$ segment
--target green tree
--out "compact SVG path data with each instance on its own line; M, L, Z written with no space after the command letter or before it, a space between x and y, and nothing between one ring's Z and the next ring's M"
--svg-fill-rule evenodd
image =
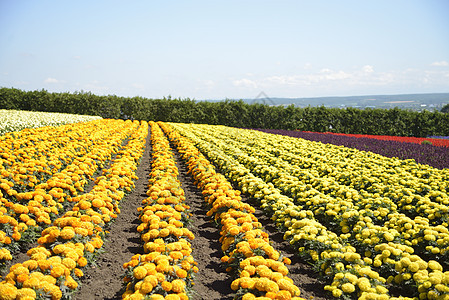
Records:
M441 110L441 112L445 113L449 113L449 103L444 106L443 107Z

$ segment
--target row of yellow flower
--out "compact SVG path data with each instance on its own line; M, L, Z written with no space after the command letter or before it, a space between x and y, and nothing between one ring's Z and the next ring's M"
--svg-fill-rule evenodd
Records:
M19 182L15 182L11 175L7 175L8 171L3 172L4 178L0 179L0 247L1 251L0 258L0 263L4 265L5 260L12 260L11 251L17 251L20 242L33 242L34 238L58 216L71 207L71 199L81 192L88 181L112 156L117 151L121 144L137 127L130 122L112 122L101 119L103 131L96 131L96 133L87 132L91 136L83 136L84 140L91 140L88 144L92 144L86 149L90 152L81 151L75 154L73 143L64 148L57 148L57 151L71 153L71 163L64 169L54 173L46 182L39 183L33 187L26 187L25 191L20 192L25 187ZM24 164L29 172L36 173L34 165L35 159L29 159ZM97 120L91 127L96 130L100 128ZM116 130L110 130L111 125L117 125ZM76 131L76 136L80 136L80 132ZM47 165L47 170L52 168ZM76 124L82 128L81 124Z
M263 181L259 183L250 180L246 180L246 187L242 175L246 175L244 169L238 167L234 169L227 169L229 176L237 176L241 178L238 180L242 187L254 195L259 194L257 197L262 199L265 203L265 207L270 208L275 211L275 218L279 220L286 227L290 229L286 233L286 238L290 238L292 244L301 244L312 249L316 248L322 251L320 243L326 240L327 232L323 235L325 228L321 228L315 221L311 224L310 220L297 220L298 218L313 217L314 213L301 207L290 206L286 200L271 194L269 190L270 186L264 188ZM393 261L393 255L390 259L384 259L384 264L390 265L390 269L396 270L397 277L393 277L390 275L389 279L394 280L404 286L404 281L410 280L412 276L419 288L420 297L427 297L427 294L432 295L444 294L445 287L441 284L445 275L441 272L442 270L441 265L433 261L428 264L417 256L412 254L411 258L414 263L411 271L406 263L401 266L397 263L403 257L408 257L413 250L403 245L390 243L373 249L374 253L382 253L388 258L388 251L383 251L395 248L394 252L399 260ZM441 282L435 281L431 287L426 281L432 276L438 276ZM374 266L380 267L381 255L377 254L374 260ZM326 273L332 273L333 270L326 267L329 263L320 265ZM365 257L365 264L372 265L372 259ZM222 156L217 161L222 164L228 159ZM240 151L236 156L243 158L246 154ZM415 268L419 261L422 270ZM220 141L214 139L214 145L220 144ZM352 292L354 291L346 285L347 291ZM334 277L334 283L341 275ZM304 234L304 228L308 228L308 232ZM359 259L361 255L351 255ZM315 259L318 260L318 253L315 253ZM305 240L310 243L298 243ZM329 260L329 257L324 257L324 261ZM320 253L321 259L325 252ZM211 150L206 147L206 151L211 152ZM384 235L389 239L392 238L388 235ZM346 217L351 217L349 212ZM334 241L334 247L338 247ZM284 207L279 210L279 206ZM333 271L339 271L337 268ZM425 276L430 273L431 276ZM229 139L226 143L230 143ZM269 206L267 202L270 201ZM338 289L336 293L338 295Z
M123 265L127 272L125 279L126 289L121 298L127 300L140 300L145 298L170 300L189 299L190 292L193 284L193 274L198 271L195 261L191 254L192 250L189 240L195 239L193 233L183 225L189 218L188 211L189 207L184 203L185 199L184 192L177 177L178 171L169 143L156 123L150 121L151 131L152 157L152 168L149 181L148 197L142 201L143 206L139 207L141 224L137 228L144 243L143 247L146 254L133 256L131 260Z
M349 239L353 239L351 243L361 243L366 245L364 251L371 250L380 241L389 242L393 240L400 241L406 245L414 247L416 254L447 260L449 256L449 232L445 223L437 225L427 218L420 216L411 218L399 210L393 200L388 197L380 197L367 192L363 193L340 184L331 177L321 178L310 175L311 173L285 161L282 154L276 157L264 150L260 144L257 148L244 145L242 142L219 139L221 147L235 152L243 149L245 153L236 156L240 162L246 165L257 175L272 183L286 194L296 199L306 209L313 210L315 217L329 224L340 233L347 234ZM300 180L307 174L309 180L312 176L314 184L310 186L306 179ZM418 214L419 210L407 210L413 214ZM443 204L437 204L441 209L440 214L445 213L442 209ZM364 221L366 217L370 218L368 224ZM238 148L233 147L232 144L237 144ZM262 198L260 193L255 197ZM442 197L448 199L447 194ZM334 190L328 194L329 189ZM256 144L253 140L251 143Z
M266 232L262 231L262 225L253 214L255 210L253 207L243 202L239 191L234 190L224 176L215 172L215 168L209 162L188 139L182 137L167 124L159 123L163 129L177 148L186 162L189 172L193 177L197 186L201 189L206 201L211 207L207 214L221 223L221 241L224 254L222 261L228 263L227 271L235 273L238 277L231 283L231 288L237 291L237 297L244 300L255 299L300 299L300 290L287 275L289 271L285 265L291 261L287 258L281 257L280 253L271 246Z
M148 123L135 121L132 126L136 129L132 134L127 144L120 150L108 169L103 170L102 175L97 178L91 192L71 198L75 205L61 217L57 218L51 226L42 231L41 236L38 240L39 246L30 249L27 253L31 259L13 265L4 279L0 284L0 299L32 299L46 297L53 299L70 298L70 294L75 291L78 285L77 279L83 275L82 268L92 261L103 244L104 228L120 212L119 203L124 196L126 191L130 191L133 187L133 179L137 178L134 172L143 152L148 131Z
M243 142L229 140L220 141L221 146L232 151L237 151L230 144L238 144L238 149L244 149L245 153L238 155L238 160L248 166L258 175L277 186L286 194L296 199L306 209L311 209L316 217L323 221L332 220L328 222L332 227L337 229L340 233L347 234L350 243L363 244L366 251L372 251L373 246L381 241L388 242L394 241L413 247L416 254L435 259L441 259L446 262L449 257L449 233L446 222L438 225L427 218L420 216L412 218L397 210L397 205L388 197L380 197L367 192L361 193L349 187L342 186L331 177L321 178L316 177L314 187L309 189L304 180L300 180L301 172L308 173L282 159L283 153L276 157L265 151L262 146L263 142L256 147L245 146ZM344 190L337 195L327 192L330 186L336 191ZM438 203L441 216L448 207ZM449 199L447 195L439 190L440 198ZM410 209L412 216L419 213L419 208L415 211ZM258 142L253 139L247 143L257 144ZM436 174L442 172L435 169ZM369 218L367 223L364 218ZM272 176L273 172L277 176Z
M334 197L353 198L386 197L394 201L400 211L411 216L418 214L423 217L427 217L433 225L447 224L449 220L449 169L439 170L425 165L421 165L409 160L399 160L353 149L326 144L316 143L304 140L256 132L238 130L220 131L220 138L225 139L222 134L230 133L226 137L232 140L237 136L241 139L245 139L247 144L251 148L244 151L260 156L260 148L281 160L280 165L286 164L285 167L296 166L298 171L291 170L292 175L296 176L305 183L314 186L321 186L328 193ZM313 153L309 150L313 148Z

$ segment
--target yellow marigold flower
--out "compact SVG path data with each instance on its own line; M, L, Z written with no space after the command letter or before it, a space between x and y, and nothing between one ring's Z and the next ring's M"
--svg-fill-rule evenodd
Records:
M180 279L176 279L171 282L172 286L172 291L176 293L181 293L185 291L185 281L184 281Z
M341 286L341 290L346 293L353 293L355 290L355 286L351 283L347 282L349 283L345 283Z
M187 271L181 268L176 270L176 275L180 278L186 278L188 274Z
M17 293L18 293L17 289L14 285L10 283L6 283L2 282L1 284L0 282L0 299L3 300L12 300L16 299Z
M154 286L149 282L144 281L140 287L139 290L140 293L144 295L150 293L153 289Z
M17 291L17 298L18 300L29 299L35 299L36 297L36 293L32 288L28 288L24 287L26 288L22 288Z
M284 257L282 260L283 263L287 265L290 265L291 264L291 260L287 257Z
M161 284L161 288L162 287L164 291L168 292L171 291L172 287L172 283L167 281L163 281Z
M83 276L84 275L82 270L78 268L75 268L74 271L75 276L79 277L79 278Z
M229 234L231 234L233 236L238 235L240 232L240 228L237 226L233 226L228 229Z
M85 250L91 253L92 253L96 250L95 249L94 245L89 242L88 241L85 245Z
M164 282L166 278L165 275L166 274L161 273L157 273L155 274L156 276L159 283L160 281L160 283Z
M58 300L62 298L62 291L59 289L60 288L54 285L51 286L49 291L52 297L52 300Z
M357 285L362 292L368 291L371 287L371 285L369 279L365 277L358 278Z
M269 292L275 293L279 292L279 287L277 283L273 281L269 280L266 285L266 291Z
M377 285L376 288L376 292L379 294L387 294L389 292L387 288L383 286L379 285Z
M78 287L78 283L74 280L72 276L68 275L66 278L66 280L64 284L71 289L74 290Z
M28 274L20 274L16 276L16 280L18 283L22 283L27 280L28 280L29 277Z
M255 300L256 298L257 297L253 294L251 293L247 293L243 295L242 300Z
M65 227L62 231L61 229L60 235L63 239L68 240L72 239L75 235L75 229L74 231L73 227Z
M442 266L438 262L434 260L430 260L428 263L428 267L432 270L434 270L443 271L443 270Z
M17 266L13 268L12 266L10 270L16 275L16 276L22 274L29 274L29 269L25 267L21 264L17 264Z
M91 218L91 219L94 224L98 224L102 223L102 218L98 215L93 215Z
M64 275L65 275L65 267L61 264L53 264L51 270L50 274L55 278L58 278Z
M255 280L253 278L247 277L241 277L239 283L242 288L247 289L254 289L255 284Z
M238 279L233 280L231 284L231 289L235 291L238 290L239 286L240 286L240 282L241 278L236 278Z
M149 275L144 278L144 282L148 282L151 283L153 287L154 287L158 285L158 279L156 275Z
M28 279L23 282L23 287L26 288L37 288L40 282L40 280L36 277L31 277L31 275Z
M96 208L100 208L105 206L105 202L102 200L97 198L92 201L92 206Z
M170 234L170 230L168 228L164 228L159 231L159 236L162 237L166 237Z
M175 294L167 294L169 295L165 296L165 300L179 300L182 299L178 296L180 295Z
M75 268L77 264L73 259L69 258L63 258L62 260L62 264L68 268L70 270L74 269Z
M341 297L341 296L343 292L343 291L337 288L333 290L332 291L332 295L337 298Z
M182 252L178 251L172 251L169 255L171 258L176 259L182 259L183 257L183 256Z
M57 281L58 280L54 277L50 275L45 275L41 278L42 282L45 282L51 285L55 285Z
M143 266L137 266L133 271L133 276L137 279L143 279L147 274L147 269Z
M270 278L271 276L272 271L266 266L264 265L260 265L256 267L256 273L261 277L266 277Z
M285 290L281 290L276 294L276 298L274 299L281 300L287 300L292 299L291 293Z
M91 203L87 201L83 200L82 199L79 203L78 201L78 207L83 210L86 210L90 208L91 207Z
M49 261L45 259L42 259L37 261L39 268L43 271L44 271L50 268L51 264L50 261Z

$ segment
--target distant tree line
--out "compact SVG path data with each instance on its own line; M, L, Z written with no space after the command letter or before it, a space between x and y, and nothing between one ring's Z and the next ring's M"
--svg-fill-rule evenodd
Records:
M161 99L150 99L142 97L121 97L113 95L100 96L87 92L63 93L51 93L45 90L28 91L12 88L0 88L0 109L5 109L56 112L89 115L98 115L104 118L148 120L187 123L199 123L249 128L278 129L309 131L404 136L425 137L431 135L449 136L449 113L424 111L419 112L399 109L351 108L327 108L323 106L316 107L272 106L260 103L248 104L241 100L237 101L227 100L216 102L197 101L189 99L173 99L169 97Z

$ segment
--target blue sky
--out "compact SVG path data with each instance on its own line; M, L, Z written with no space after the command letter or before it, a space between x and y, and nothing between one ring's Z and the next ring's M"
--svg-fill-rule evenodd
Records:
M90 91L100 95L139 96L154 98L167 96L198 99L255 98L261 91L270 97L308 97L449 92L449 0L427 0L325 1L321 0L299 1L112 1L0 0L0 87L13 87L25 90L45 89L52 92Z

